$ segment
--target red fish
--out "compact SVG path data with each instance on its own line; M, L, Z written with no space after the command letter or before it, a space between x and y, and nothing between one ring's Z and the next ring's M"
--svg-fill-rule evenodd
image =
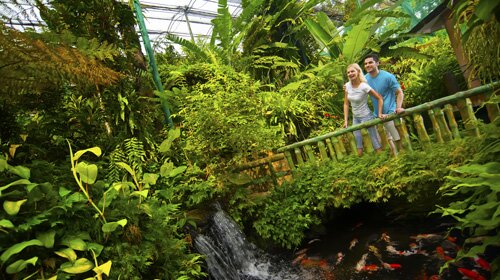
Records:
M402 265L400 264L394 263L390 263L389 266L393 269L398 269L402 268Z
M458 268L458 271L463 275L469 279L472 280L486 280L486 278L481 275L476 271L475 270L471 270L464 268Z
M371 271L369 272L377 271L381 268L377 266L378 265L372 264L370 265L366 265L361 269L364 271Z
M446 255L445 251L444 250L441 246L437 246L439 247L436 247L436 252L439 256L446 261L449 261L454 259Z
M487 271L491 271L491 267L489 263L485 260L478 256L476 256L475 255L474 260L478 266Z

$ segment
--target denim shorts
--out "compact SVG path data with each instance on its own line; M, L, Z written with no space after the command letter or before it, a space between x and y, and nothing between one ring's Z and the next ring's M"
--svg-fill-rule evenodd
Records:
M373 146L374 150L381 148L381 145L379 139L378 133L375 126L373 126L368 128L368 132L370 136ZM365 122L372 120L374 118L373 114L368 116L364 117L357 118L359 117L353 117L353 125L359 124ZM356 144L356 145L358 149L362 149L363 148L363 144L361 132L358 130L353 132L355 136Z

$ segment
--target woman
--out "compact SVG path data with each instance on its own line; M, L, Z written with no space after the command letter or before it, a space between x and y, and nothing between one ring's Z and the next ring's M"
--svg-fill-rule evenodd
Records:
M359 124L374 119L372 112L368 106L367 100L369 94L378 100L378 117L382 119L383 98L368 85L359 64L352 64L347 67L347 75L349 79L349 82L345 84L344 90L345 94L344 101L344 127L348 128L349 102L351 103L353 116L353 125ZM373 146L377 153L381 151L381 146L376 128L372 125L368 130ZM361 156L363 152L363 146L361 133L359 130L354 132L358 155Z

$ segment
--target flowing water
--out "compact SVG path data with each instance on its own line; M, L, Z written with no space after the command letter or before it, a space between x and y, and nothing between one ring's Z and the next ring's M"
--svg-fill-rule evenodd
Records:
M270 255L259 249L253 243L248 242L236 223L223 211L219 209L213 216L209 230L204 234L198 234L194 240L194 246L201 254L205 255L208 268L211 279L219 280L289 280L318 279L313 273L306 271L298 267L294 268L290 266L290 262L284 261Z

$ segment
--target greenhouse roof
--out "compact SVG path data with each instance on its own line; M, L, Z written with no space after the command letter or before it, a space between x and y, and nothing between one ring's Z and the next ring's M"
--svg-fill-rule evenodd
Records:
M212 28L212 24L211 20L217 16L218 0L139 0L141 5L145 19L145 23L151 40L155 43L160 43L166 34L172 34L187 39L191 39L206 38L211 36ZM38 12L34 6L34 0L20 0L14 1L4 0L0 0L0 14L5 20L6 24L19 29L32 28L38 28L45 25L41 19ZM234 17L238 16L241 11L241 0L227 0L227 5L230 13ZM128 4L129 0L120 0ZM17 1L17 5L9 4Z

